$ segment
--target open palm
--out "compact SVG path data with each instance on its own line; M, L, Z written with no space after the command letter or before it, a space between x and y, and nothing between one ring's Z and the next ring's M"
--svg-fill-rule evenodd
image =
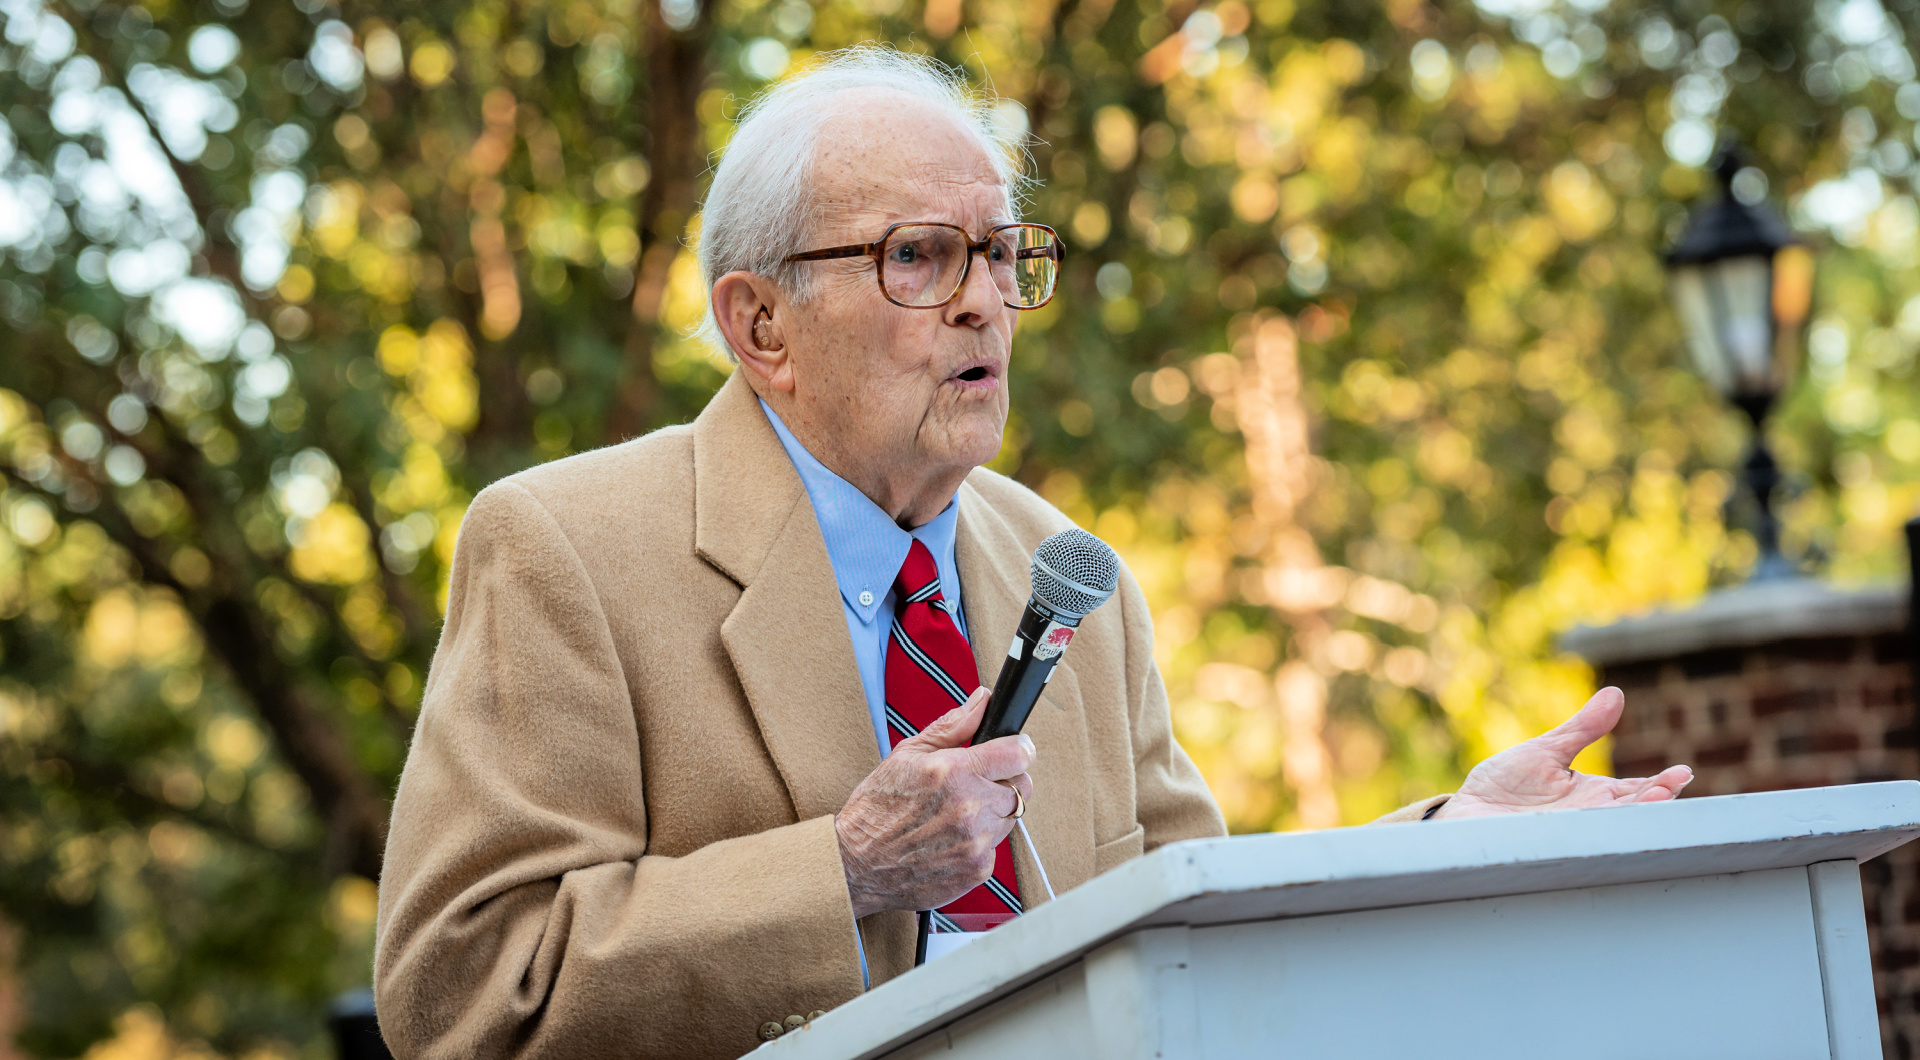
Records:
M1652 777L1621 779L1578 773L1570 765L1580 751L1612 730L1624 707L1624 694L1610 686L1597 692L1576 714L1552 730L1484 760L1471 771L1461 787L1433 816L1447 818L1609 806L1672 799L1692 778L1692 770L1686 765L1671 766Z

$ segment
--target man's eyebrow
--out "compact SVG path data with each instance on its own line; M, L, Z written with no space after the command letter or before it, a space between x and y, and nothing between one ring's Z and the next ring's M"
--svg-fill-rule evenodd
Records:
M998 211L977 216L977 221L965 220L952 221L968 233L969 239L974 238L976 232L975 223L979 225L977 232L982 235L989 230L1001 226L1014 223L1013 219L1005 214Z

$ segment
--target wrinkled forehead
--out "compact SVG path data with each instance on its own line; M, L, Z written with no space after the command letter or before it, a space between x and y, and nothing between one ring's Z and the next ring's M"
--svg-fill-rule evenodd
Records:
M888 89L863 89L844 92L827 102L834 112L820 132L815 147L813 171L820 232L854 241L876 239L885 226L899 221L923 220L956 223L977 234L989 225L1013 220L1008 187L994 166L983 139L944 108L906 93Z

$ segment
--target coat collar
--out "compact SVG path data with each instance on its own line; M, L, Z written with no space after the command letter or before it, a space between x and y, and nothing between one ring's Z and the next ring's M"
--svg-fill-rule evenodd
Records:
M927 546L936 561L946 601L963 600L953 554L957 505L951 503L933 519L911 531L904 530L864 493L818 460L796 438L764 400L757 402L782 444L807 493L823 535L844 606L866 623L873 623L916 538Z
M783 777L799 821L838 812L850 792L880 760L832 568L817 521L796 471L745 382L736 372L694 422L695 546L699 555L742 587L742 594L721 628L721 636L775 765Z

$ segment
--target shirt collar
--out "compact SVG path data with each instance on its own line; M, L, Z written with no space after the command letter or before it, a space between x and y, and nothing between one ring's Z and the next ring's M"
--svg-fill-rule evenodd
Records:
M901 567L914 539L923 541L940 566L943 585L952 585L958 505L951 501L933 520L911 531L903 530L866 495L823 464L804 448L763 399L759 403L795 467L811 500L845 605L857 613L865 624L872 622Z

